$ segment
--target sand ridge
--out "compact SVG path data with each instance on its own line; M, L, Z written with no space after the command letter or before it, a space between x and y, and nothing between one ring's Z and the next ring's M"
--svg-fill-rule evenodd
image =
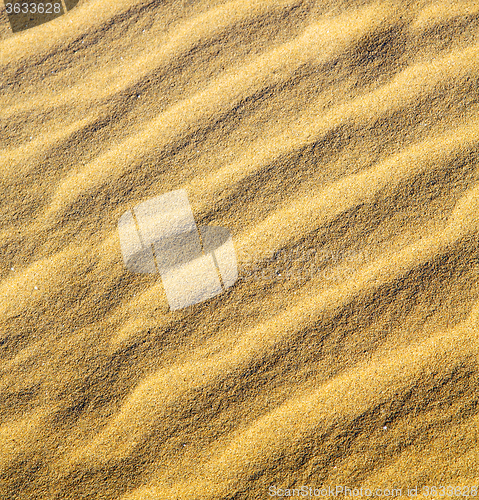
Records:
M70 13L33 29L11 34L3 3L0 7L0 364L0 499L199 500L271 498L268 488L328 487L401 488L404 499L408 488L432 486L479 486L478 440L479 190L478 110L479 4L474 0L435 2L431 0L208 0L82 0ZM123 263L116 224L123 213L145 200L178 189L186 189L198 225L222 226L232 232L240 279L224 293L183 310L170 311L160 276L129 273Z

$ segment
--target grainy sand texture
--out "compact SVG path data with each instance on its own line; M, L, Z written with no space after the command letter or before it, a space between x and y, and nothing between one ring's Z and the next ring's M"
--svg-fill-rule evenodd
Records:
M448 498L479 495L479 391L479 1L475 0L83 0L65 16L13 34L2 2L0 14L0 500L245 500L319 495L320 488L363 488L363 493L398 489L388 497L407 498L439 498L442 485ZM239 279L222 294L187 308L170 310L160 275L131 273L123 262L117 226L121 215L146 200L176 190L186 190L197 225L224 227L233 236Z

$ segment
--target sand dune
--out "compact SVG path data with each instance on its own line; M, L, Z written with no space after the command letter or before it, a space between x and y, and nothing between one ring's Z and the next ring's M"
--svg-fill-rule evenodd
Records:
M464 487L448 496L455 499L479 484L478 428L479 282L479 3L475 1L262 0L232 1L83 0L67 14L34 28L12 34L4 5L0 6L0 181L3 193L0 214L0 499L202 500L279 498L272 491L314 488L402 489L397 498L409 498L408 489L417 487L419 498L431 498L424 486ZM186 309L170 311L160 276L129 273L122 260L117 225L120 215L145 200L178 189L186 190L198 225L222 226L232 232L240 279L223 293Z

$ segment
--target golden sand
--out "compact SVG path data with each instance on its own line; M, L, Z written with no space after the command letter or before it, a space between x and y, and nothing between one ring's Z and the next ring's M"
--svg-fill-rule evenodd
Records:
M395 498L432 498L459 498L479 485L478 427L479 281L479 1L416 0L241 0L231 1L83 0L70 12L48 23L17 33L11 32L4 4L0 5L0 279L0 500L173 500L266 499L337 487L396 491ZM222 226L232 232L240 279L227 292L186 309L170 311L160 276L133 274L124 267L116 224L122 214L142 201L178 189L186 189L198 224Z

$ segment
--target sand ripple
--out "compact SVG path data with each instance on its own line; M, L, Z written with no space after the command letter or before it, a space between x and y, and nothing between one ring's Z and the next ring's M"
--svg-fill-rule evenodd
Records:
M477 486L479 310L479 70L479 4L475 1L262 0L226 1L83 0L68 14L31 30L11 34L4 9L0 11L0 183L0 499L201 500L270 498L268 488L328 487L401 488L428 485ZM186 189L199 225L219 225L232 232L239 265L239 281L223 294L187 309L170 312L159 276L130 274L123 266L116 225L122 213L146 199L177 189Z

